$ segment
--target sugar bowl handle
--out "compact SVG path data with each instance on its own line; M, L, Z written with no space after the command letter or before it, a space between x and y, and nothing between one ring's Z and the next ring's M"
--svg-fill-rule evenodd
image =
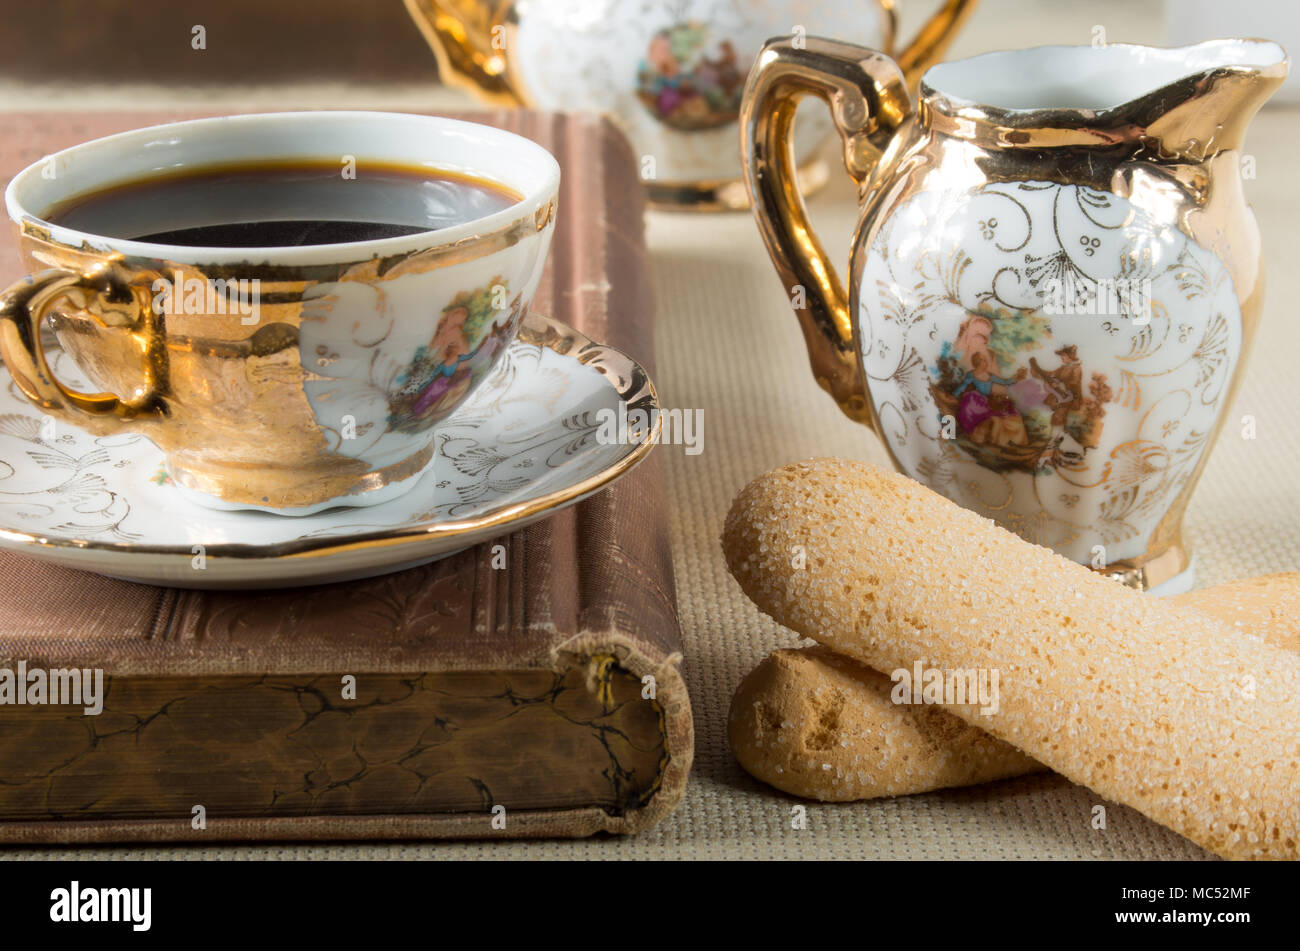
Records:
M913 113L901 69L883 53L850 44L810 37L773 39L764 46L749 77L741 110L742 142L745 182L752 208L769 253L800 321L815 377L849 417L871 426L870 408L854 344L849 298L832 264L811 227L795 175L796 162L791 137L792 124L799 101L809 93L826 101L843 142L843 161L850 176L862 187L900 126Z
M500 4L481 0L405 0L406 7L434 54L442 81L449 85L454 85L498 106L515 107L527 105L511 80L505 49L510 44L506 33L514 29L513 17L498 18Z
M956 35L975 8L977 0L945 0L942 4L920 29L907 46L897 50L897 64L905 76L907 87L913 94L917 90L922 75L929 67L939 62ZM892 14L893 10L892 3L889 8Z

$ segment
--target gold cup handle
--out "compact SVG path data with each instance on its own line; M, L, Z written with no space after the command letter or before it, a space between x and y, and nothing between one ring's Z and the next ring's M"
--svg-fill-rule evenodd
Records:
M910 43L897 51L896 61L905 78L908 90L915 94L924 72L940 60L959 30L976 7L977 0L946 0L920 29ZM888 8L893 15L893 0L889 0Z
M843 142L843 161L850 176L862 187L896 132L912 111L902 72L885 54L850 44L811 37L801 41L790 38L774 39L765 44L748 79L741 112L745 183L763 239L800 321L815 377L849 417L871 426L870 408L855 349L849 301L838 275L812 229L795 176L796 162L790 133L799 101L809 93L826 101Z
M34 404L101 434L115 430L120 420L157 420L167 415L158 387L162 348L161 331L151 306L142 303L139 291L115 262L109 262L84 274L62 269L49 269L25 277L0 294L0 355L20 391ZM42 320L53 305L68 302L104 325L120 328L137 339L143 356L144 384L129 401L110 393L83 393L69 388L57 379L48 364L41 338Z
M442 82L460 87L482 99L501 106L514 107L527 105L511 81L505 52L507 23L499 22L497 14L501 4L474 0L404 0L408 13L418 26L434 54Z

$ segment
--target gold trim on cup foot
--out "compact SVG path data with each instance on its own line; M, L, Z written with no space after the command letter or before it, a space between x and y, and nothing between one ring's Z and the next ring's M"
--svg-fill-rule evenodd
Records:
M431 444L405 459L379 470L365 472L365 464L358 460L353 468L339 472L340 461L336 459L328 466L244 466L222 461L202 460L178 464L169 458L165 474L197 504L225 510L254 510L289 516L313 514L326 508L367 506L395 498L414 487L433 459L433 448Z
M1138 564L1119 562L1095 571L1120 583L1140 591L1151 591L1180 576L1191 567L1190 553L1182 541L1176 541L1162 552Z

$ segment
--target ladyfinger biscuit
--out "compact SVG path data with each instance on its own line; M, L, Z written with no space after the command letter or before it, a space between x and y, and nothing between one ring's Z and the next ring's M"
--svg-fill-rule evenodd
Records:
M733 698L728 724L731 749L742 767L754 777L792 795L823 801L838 802L927 792L944 788L971 785L1043 770L1047 768L1010 745L960 720L935 705L899 705L890 698L894 684L888 676L818 645L772 652L742 681ZM1295 651L1300 644L1300 573L1288 573L1240 581L1170 598Z
M1192 607L1244 633L1256 635L1276 646L1300 655L1300 572L1285 572L1235 581L1171 598L1170 601Z
M995 710L977 701L945 707L963 721L984 730L1106 798L1122 802L1215 852L1230 858L1300 858L1300 657L1181 605L1142 595L1023 540L902 476L863 463L819 460L781 468L751 483L734 502L724 529L724 549L732 572L757 606L799 632L881 671L922 665L944 672L969 670L999 684Z
M734 694L728 720L729 746L740 765L756 778L794 796L836 802L903 795L991 781L1045 769L1039 762L935 705L896 705L889 696L893 685L889 677L820 645L773 652L747 675Z

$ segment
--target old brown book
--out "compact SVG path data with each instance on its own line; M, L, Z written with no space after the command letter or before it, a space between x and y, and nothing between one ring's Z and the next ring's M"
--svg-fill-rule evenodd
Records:
M682 796L693 752L692 716L684 686L661 469L655 454L607 491L504 539L507 568L494 570L487 544L420 568L347 584L255 592L189 591L135 585L0 552L0 669L103 668L105 704L97 717L68 706L0 705L0 841L27 843L168 840L569 836L642 830L670 812ZM561 207L548 270L534 307L624 351L652 370L652 320L642 228L642 192L633 155L621 137L602 119L518 113L473 116L532 137L555 152L563 168ZM89 138L177 115L5 115L0 161L5 178L42 155ZM0 277L7 283L21 274L8 237L0 251ZM355 677L356 699L344 698L344 677Z

